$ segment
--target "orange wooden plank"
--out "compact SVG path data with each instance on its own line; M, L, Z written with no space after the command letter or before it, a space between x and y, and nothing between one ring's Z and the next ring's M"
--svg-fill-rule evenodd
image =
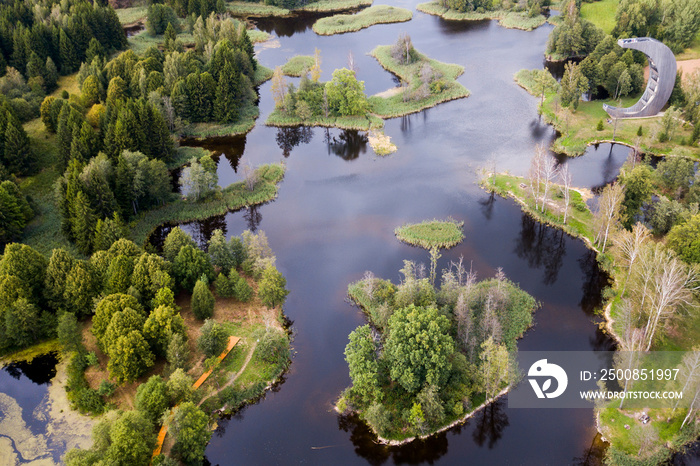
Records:
M167 432L167 426L164 424L161 428L158 435L156 445L156 447L153 453L153 457L158 456L161 452L162 448Z

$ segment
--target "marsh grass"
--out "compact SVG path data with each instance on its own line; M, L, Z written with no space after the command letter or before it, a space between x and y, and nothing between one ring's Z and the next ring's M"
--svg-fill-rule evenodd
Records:
M249 29L247 32L249 36L252 43L259 43L267 41L271 38L271 34L260 30L254 29Z
M373 0L320 0L308 4L294 11L332 12L335 11L341 11L355 9L365 7L371 5Z
M354 116L326 117L320 116L314 117L304 120L296 116L290 116L278 110L274 110L268 117L265 123L268 126L283 127L306 126L313 126L363 131L367 131L378 124L377 121L370 116ZM379 120L381 123L380 128L383 123Z
M465 238L462 230L463 222L458 222L452 219L442 221L433 219L414 224L407 224L395 229L394 233L399 240L408 244L421 247L428 250L436 248L443 249L452 247L458 244Z
M309 70L314 64L314 57L306 55L298 55L289 59L282 67L282 71L284 75L295 77L301 77L305 71Z
M603 142L613 142L613 133L615 132L615 143L621 143L633 147L639 139L640 152L664 155L676 155L700 159L700 148L681 144L689 139L692 132L692 126L679 123L678 127L672 139L665 142L659 142L658 138L661 116L649 118L633 119L619 119L615 131L613 122L607 122L610 118L603 108L604 102L614 106L619 106L618 101L610 100L581 101L575 112L570 109L562 108L555 91L550 91L545 94L545 100L540 112L545 122L554 126L559 134L552 147L554 151L572 156L582 155L588 145ZM541 96L533 87L533 81L528 77L532 74L527 70L521 70L514 75L515 82L537 98ZM639 95L623 97L620 104L624 107L633 105L638 99ZM602 119L604 123L603 130L599 131L596 125ZM636 132L641 125L644 135L639 138Z
M488 11L483 13L473 12L461 12L442 7L437 1L417 4L416 9L422 12L433 15L439 16L446 20L463 21L498 20L500 25L507 28L529 31L533 30L542 25L546 22L546 18L542 15L535 16L534 18L530 18L526 12L517 12L502 10Z
M407 83L409 92L415 91L421 84L419 75L422 65L427 64L440 73L445 84L445 88L436 93L430 93L426 98L418 100L409 99L405 102L402 91L388 98L373 96L369 98L372 113L383 118L393 118L417 112L434 106L440 103L470 96L469 91L455 79L464 72L464 67L454 64L448 64L431 59L420 53L416 52L417 60L407 65L402 65L396 62L391 56L391 46L378 46L370 53L380 64L383 68L397 76Z
M119 20L122 25L132 24L143 20L144 21L146 20L148 8L147 6L137 6L133 7L116 9L115 11Z
M190 202L181 199L167 204L159 208L144 212L132 225L131 239L138 244L144 245L151 233L159 226L163 224L176 224L205 219L249 206L264 203L275 198L278 191L278 184L284 176L285 168L283 164L261 165L257 170L259 181L252 191L247 190L243 181L231 185L199 202Z
M374 5L355 14L340 14L320 19L315 22L312 28L314 32L320 35L330 35L356 31L378 24L395 23L409 21L412 17L412 12L406 9L385 5Z
M291 14L290 10L270 5L266 5L262 3L257 3L241 1L227 2L227 8L230 13L237 16L258 17L287 16Z

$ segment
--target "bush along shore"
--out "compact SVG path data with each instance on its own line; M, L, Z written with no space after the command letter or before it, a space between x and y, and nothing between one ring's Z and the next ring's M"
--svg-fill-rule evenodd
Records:
M291 16L296 12L326 12L347 11L365 7L372 4L372 0L319 0L302 5L301 2L291 2L285 3L285 7L267 4L262 2L234 1L226 3L227 11L236 16L247 17L287 17Z
M287 83L284 78L284 68L278 67L273 75L271 90L277 107L267 119L266 124L272 126L322 126L361 130L377 130L383 127L383 118L393 118L420 111L446 101L467 97L470 92L455 80L465 69L458 65L442 63L428 58L415 50L408 35L400 35L396 44L377 48L371 53L384 68L401 78L402 86L368 98L364 92L364 82L358 81L353 70L344 68L334 71L332 80L325 83L320 82L321 68L321 54L317 49L312 61L301 57L289 61L285 67L296 70L298 63L305 61L312 65L304 71L298 88ZM386 146L378 140L376 146Z
M513 364L517 349L516 342L532 324L532 316L538 305L533 298L507 279L500 269L494 278L478 281L472 271L466 269L461 260L443 271L439 286L434 285L434 273L426 277L424 266L404 260L403 280L398 286L367 271L362 279L349 285L348 295L367 315L370 324L359 327L350 334L345 353L352 385L342 393L335 405L339 413L357 412L379 438L380 442L395 445L426 437L464 421L477 411L504 394L515 379ZM434 221L417 225L413 236L430 241L430 247L454 245L457 241L451 231L446 235L429 226L438 224ZM422 240L411 240L417 243L428 245ZM411 227L404 227L403 232L407 234Z
M505 174L484 173L480 185L492 192L515 199L527 213L536 220L581 238L596 253L598 262L612 279L604 308L605 329L617 343L618 352L613 361L613 369L632 372L636 371L677 370L677 377L660 380L652 387L642 380L629 379L621 382L627 391L660 390L683 391L683 398L670 404L643 402L643 406L633 399L595 403L597 429L610 444L604 461L609 464L660 464L700 436L697 401L700 396L700 385L696 375L700 369L700 305L696 291L700 283L700 250L697 239L700 235L700 215L697 210L700 191L692 159L668 156L655 167L632 152L615 182L604 187L598 195L596 209L589 210L585 201L593 195L585 190L572 188L567 165L557 166L554 158L547 155L544 146L538 146L526 178ZM675 355L674 357L646 358L629 356L642 353Z
M441 17L446 20L461 21L498 20L501 26L512 29L519 29L527 31L534 30L546 22L546 17L539 13L539 9L535 10L531 13L520 11L496 10L479 12L475 11L461 11L444 6L442 2L434 1L416 5L416 9L425 13Z
M413 14L410 10L386 5L375 5L354 14L340 14L320 19L315 22L312 28L315 33L321 35L330 35L357 31L378 24L382 24L404 22L411 20Z

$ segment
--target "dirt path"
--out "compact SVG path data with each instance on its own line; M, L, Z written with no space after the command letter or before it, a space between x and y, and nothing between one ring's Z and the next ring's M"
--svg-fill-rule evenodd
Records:
M241 368L237 373L232 376L226 384L210 394L206 397L201 400L197 405L200 406L208 399L219 394L222 390L229 386L233 384L237 378L241 375L246 368L252 358L253 355L257 346L257 341L255 343L249 352Z

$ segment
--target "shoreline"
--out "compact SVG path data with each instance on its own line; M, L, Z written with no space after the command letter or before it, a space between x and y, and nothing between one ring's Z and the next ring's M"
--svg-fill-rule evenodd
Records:
M509 11L503 10L497 10L481 13L475 11L469 12L461 12L443 7L436 1L430 1L416 5L416 10L431 15L437 16L448 21L475 21L496 20L500 26L509 29L516 29L526 31L531 31L538 28L547 23L547 18L541 14L533 18L522 12Z

